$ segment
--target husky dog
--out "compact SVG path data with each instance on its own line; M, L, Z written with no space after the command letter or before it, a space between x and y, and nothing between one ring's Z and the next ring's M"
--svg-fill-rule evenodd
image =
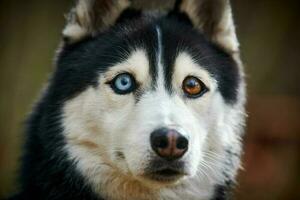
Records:
M239 56L239 45L237 40L229 0L186 0L176 1L174 8L170 11L162 13L157 11L153 12L134 9L127 0L79 0L68 16L67 23L63 31L63 41L56 58L56 69L27 123L25 151L22 162L20 181L20 192L14 199L39 200L141 200L197 200L228 199L230 191L240 165L241 145L244 123L245 86L242 66Z

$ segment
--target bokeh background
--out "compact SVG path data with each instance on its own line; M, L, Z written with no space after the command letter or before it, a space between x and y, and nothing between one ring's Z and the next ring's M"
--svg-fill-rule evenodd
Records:
M243 159L244 170L240 172L238 185L236 189L236 200L300 200L300 85L299 80L300 66L300 1L287 0L283 1L275 0L232 0L234 14L241 46L243 60L247 71L248 93L248 102L247 109L249 117L245 142L245 153ZM23 123L41 89L45 83L53 68L54 53L59 43L64 22L64 15L72 5L72 0L0 0L0 7L0 198L12 192L16 189L15 181L19 165L18 160L21 153ZM152 1L140 0L136 6L153 7L158 3L168 8L174 1L160 0Z

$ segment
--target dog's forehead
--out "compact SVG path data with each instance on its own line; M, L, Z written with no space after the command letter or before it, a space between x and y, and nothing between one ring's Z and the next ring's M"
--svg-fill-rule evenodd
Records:
M203 34L196 30L188 23L166 16L151 16L151 19L142 18L125 25L118 30L121 38L126 41L127 47L121 47L124 49L129 48L129 55L132 50L140 49L144 50L149 61L149 72L154 82L163 72L165 88L171 88L173 75L176 67L186 68L188 66L176 66L175 63L179 55L183 53L189 57L201 70L205 70L217 81L219 91L227 102L233 103L237 100L237 96L236 92L241 78L237 64L232 57L220 48L208 40Z
M171 88L175 65L176 60L182 52L186 53L200 68L205 70L217 81L217 86L225 101L229 103L235 103L237 99L237 89L239 85L240 77L239 69L231 56L205 38L205 36L193 28L190 24L165 16L158 17L134 19L127 22L118 24L111 29L94 37L85 40L77 44L65 47L59 55L58 62L58 74L76 73L76 81L79 88L70 90L70 93L76 93L85 88L89 84L94 84L97 80L99 72L103 73L119 63L125 62L132 54L138 50L143 50L149 65L149 75L155 82L159 75L163 75L166 88ZM66 79L71 79L75 76L63 76L62 82L66 82ZM184 68L188 66L175 66ZM74 79L68 82L74 82Z

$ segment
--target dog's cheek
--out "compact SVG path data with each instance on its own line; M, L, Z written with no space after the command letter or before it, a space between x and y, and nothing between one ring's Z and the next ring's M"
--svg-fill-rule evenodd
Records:
M130 172L135 176L136 176L140 175L144 173L144 170L149 162L151 149L149 140L151 131L147 127L147 126L143 121L139 121L137 117L132 122L128 124L128 128L126 132L124 134L122 138L122 143L127 164Z
M142 175L145 169L154 155L155 153L152 151L150 143L150 135L152 131L160 125L159 122L160 120L155 117L157 112L155 110L147 100L147 97L144 97L142 101L139 104L135 105L130 119L128 119L124 133L120 138L124 151L126 162L131 173L135 176Z
M71 141L82 140L88 141L90 142L97 143L100 136L102 132L102 129L100 125L99 120L101 120L101 111L98 109L99 105L97 93L95 91L91 86L83 92L72 99L67 101L64 106L63 111L63 121L64 133L67 139Z
M101 115L100 117L102 126L104 126L104 129L108 131L109 132L116 132L121 129L123 128L124 124L126 124L128 119L129 119L133 108L135 103L133 94L121 95L115 93L108 84L103 83L105 81L100 79L101 84L99 85L98 94L97 92L98 106L98 107L94 109L97 109L100 111Z
M212 113L211 112L211 97L212 96L208 95L204 97L197 99L184 99L184 105L179 112L184 113L180 115L175 115L179 117L176 120L179 124L187 133L190 139L189 153L187 158L191 174L191 175L195 175L200 165L203 160L206 149L206 145L208 141L208 136L210 133L213 126L210 125L214 124L210 122Z
M134 122L133 118L134 114L135 101L133 95L129 94L130 95L119 95L113 94L110 92L102 94L98 104L101 104L101 117L99 123L101 123L101 127L105 130L106 137L108 138L110 145L110 149L111 149L110 153L111 157L114 161L120 161L124 156L124 146L123 142L127 135L128 130L128 126Z

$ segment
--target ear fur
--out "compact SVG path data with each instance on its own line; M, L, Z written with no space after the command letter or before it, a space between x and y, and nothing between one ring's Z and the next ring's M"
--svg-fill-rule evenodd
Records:
M180 12L185 13L189 17L192 22L194 26L204 33L210 40L214 42L225 50L230 53L234 53L239 51L239 44L236 36L234 22L233 20L231 6L229 0L181 0L177 0L176 5L176 9Z
M67 23L63 31L63 36L66 42L73 43L78 41L89 35L93 35L104 30L113 24L124 10L129 7L129 0L77 0L76 6L73 8L67 16Z

